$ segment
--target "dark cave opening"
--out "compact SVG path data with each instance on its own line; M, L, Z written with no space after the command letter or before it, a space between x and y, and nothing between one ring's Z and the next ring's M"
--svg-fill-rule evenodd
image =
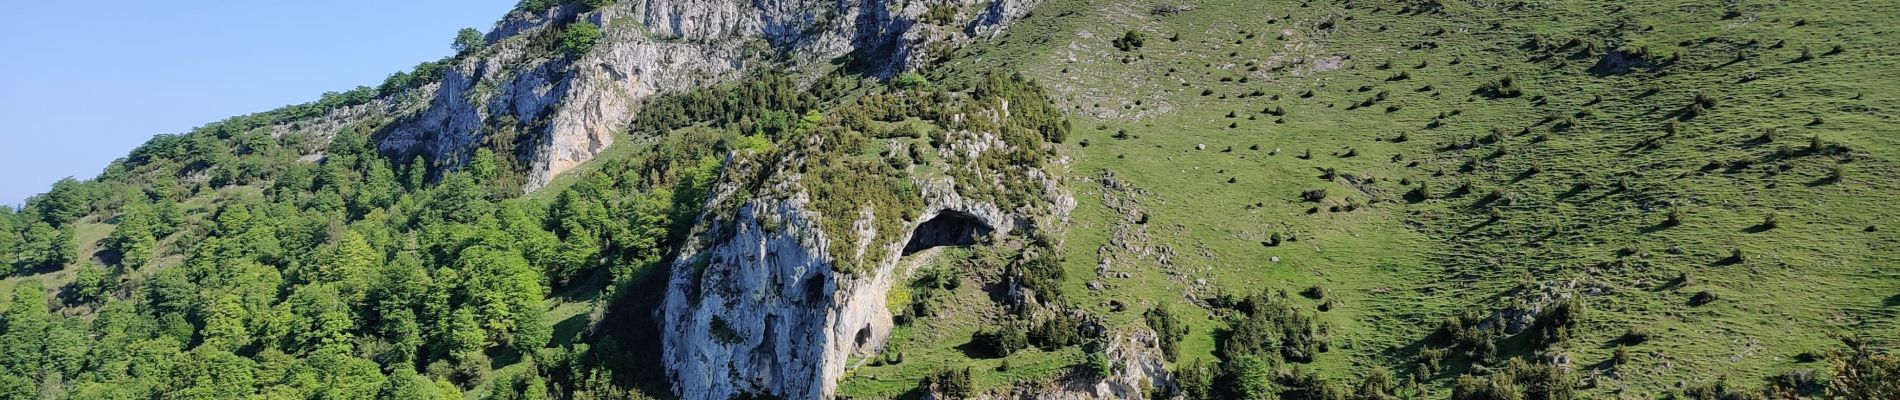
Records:
M917 228L904 248L903 254L907 255L937 246L959 246L975 244L978 236L990 234L992 228L974 216L956 211L943 211Z
M855 340L856 348L861 350L865 348L873 334L872 327L868 325L859 330L855 336Z

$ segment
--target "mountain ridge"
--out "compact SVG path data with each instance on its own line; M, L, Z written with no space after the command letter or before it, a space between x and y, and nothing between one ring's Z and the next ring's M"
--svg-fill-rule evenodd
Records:
M526 1L480 40L381 84L153 139L89 182L64 181L20 210L0 210L1 279L0 398L991 398L1881 398L1894 394L1898 228L1883 216L1900 191L1894 182L1895 72L1884 16L1834 2L1294 2L1085 0L827 1Z

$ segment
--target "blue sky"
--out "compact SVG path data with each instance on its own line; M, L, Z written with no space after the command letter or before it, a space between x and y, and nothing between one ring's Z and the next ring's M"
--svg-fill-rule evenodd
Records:
M466 26L486 31L515 4L515 0L134 1L102 0L83 2L0 0L0 59L0 204L17 205L62 177L93 178L109 163L156 134L182 132L219 119L315 100L321 93L380 83L388 74L448 55L454 31Z

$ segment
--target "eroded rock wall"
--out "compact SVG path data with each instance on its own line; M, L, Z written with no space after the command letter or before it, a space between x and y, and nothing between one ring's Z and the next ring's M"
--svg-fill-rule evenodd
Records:
M919 21L931 6L921 1L857 0L623 0L598 10L584 11L570 5L539 13L516 12L499 23L489 36L490 46L474 55L457 59L448 66L442 81L402 94L403 101L385 101L395 120L380 146L386 153L422 156L447 169L461 165L491 135L504 131L528 136L520 155L528 166L524 191L536 191L561 173L592 159L614 143L614 133L625 129L643 99L666 92L685 91L738 79L744 70L785 59L793 66L825 64L847 54L862 58L874 74L893 74L925 59L928 44L960 45L1000 31L1007 22L1026 13L1034 0L960 0L944 3L959 10L955 23L939 26ZM547 48L555 35L575 20L602 26L603 39L588 53L572 57Z
M790 399L831 398L848 357L876 354L890 334L892 319L885 298L898 279L896 268L904 246L918 226L945 212L969 218L1002 235L1028 225L1025 217L991 203L969 201L957 193L948 178L940 177L921 181L927 206L914 221L907 221L905 234L890 243L871 243L889 250L870 272L855 274L833 271L829 238L814 220L808 198L789 181L773 191L795 193L786 197L747 200L728 221L705 220L701 234L675 264L664 309L666 362L676 391L682 399L726 399L742 393L771 394ZM855 241L876 237L868 208L858 219ZM736 194L730 187L715 195L714 203Z

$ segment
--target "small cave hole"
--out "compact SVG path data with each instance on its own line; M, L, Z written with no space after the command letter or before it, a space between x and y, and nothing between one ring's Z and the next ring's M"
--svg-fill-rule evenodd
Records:
M856 347L863 350L870 340L873 333L872 327L868 325L859 330L855 336Z
M989 234L993 229L974 216L956 211L944 211L917 227L904 249L902 254L907 255L938 246L961 246L975 244L977 236Z

